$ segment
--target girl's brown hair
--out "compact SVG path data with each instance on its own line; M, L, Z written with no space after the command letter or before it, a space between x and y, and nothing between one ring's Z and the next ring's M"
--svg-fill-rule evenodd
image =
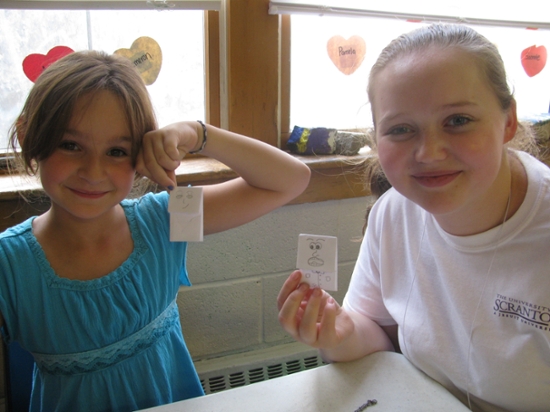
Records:
M36 175L38 171L38 162L48 158L59 145L70 120L76 102L80 97L107 90L118 96L125 111L132 138L132 158L134 166L140 149L143 135L147 132L157 128L157 122L147 89L138 72L127 58L96 51L82 51L69 54L51 65L39 76L30 92L20 115L10 129L9 146L13 152L19 169L30 175Z

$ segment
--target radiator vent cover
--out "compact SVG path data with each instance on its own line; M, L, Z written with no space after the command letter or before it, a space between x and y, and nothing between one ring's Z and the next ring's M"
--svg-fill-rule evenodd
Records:
M318 367L325 364L315 350L304 353L284 356L279 358L269 358L251 362L245 362L239 365L230 366L219 369L201 373L198 367L199 376L201 383L206 394L214 393L263 381Z

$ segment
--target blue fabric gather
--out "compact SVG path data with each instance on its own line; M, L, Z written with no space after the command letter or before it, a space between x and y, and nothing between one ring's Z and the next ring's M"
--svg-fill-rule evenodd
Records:
M72 375L82 373L87 373L104 369L134 356L139 353L144 351L150 347L163 336L167 334L179 321L177 305L175 299L159 316L143 328L131 335L113 344L97 349L78 353L62 354L47 354L33 353L37 365L40 370L52 375Z

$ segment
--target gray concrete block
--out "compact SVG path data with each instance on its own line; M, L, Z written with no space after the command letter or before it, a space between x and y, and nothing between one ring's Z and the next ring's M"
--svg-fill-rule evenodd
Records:
M182 327L184 336L191 354L194 359L207 357L239 351L243 351L250 347L257 346L261 341L262 290L260 279L248 279L250 280L230 282L203 287L182 288L177 299Z
M265 343L282 343L295 341L292 337L286 333L279 323L278 319L277 296L284 282L290 274L290 272L268 277L267 277L262 280L263 286L263 299L264 303L263 316L263 338Z
M265 274L269 274L291 270L295 268L298 234L307 233L337 236L338 232L338 216L340 208L340 200L316 203L287 206L276 210L248 224L217 234L206 236L204 242L198 243L190 243L188 253L188 269L191 280L194 284L198 284L235 279Z

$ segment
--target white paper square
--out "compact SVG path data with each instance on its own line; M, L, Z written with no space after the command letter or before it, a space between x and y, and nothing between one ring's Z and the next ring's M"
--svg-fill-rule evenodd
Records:
M300 234L298 242L297 267L302 273L302 282L307 283L312 287L319 287L326 290L337 291L337 267L338 263L337 252L337 238L333 236L328 236L305 234Z
M183 241L203 241L203 194L202 187L176 187L170 194L170 198L168 206L168 210L170 214L170 241L174 242Z

